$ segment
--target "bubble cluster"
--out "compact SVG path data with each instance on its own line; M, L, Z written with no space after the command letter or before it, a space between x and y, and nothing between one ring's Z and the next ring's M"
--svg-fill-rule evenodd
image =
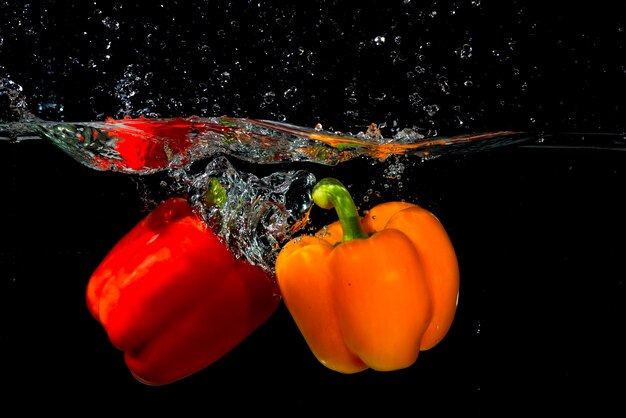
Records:
M7 78L0 78L0 122L19 121L27 121L34 120L37 118L31 112L28 107L28 104L22 86Z
M209 162L203 172L188 179L190 200L206 222L237 257L242 258L254 265L258 265L268 271L273 271L274 261L282 245L304 226L303 220L312 205L311 190L316 180L313 174L305 170L285 171L277 171L265 177L258 177L253 174L237 170L225 156L217 156ZM214 187L223 189L224 196L216 203Z

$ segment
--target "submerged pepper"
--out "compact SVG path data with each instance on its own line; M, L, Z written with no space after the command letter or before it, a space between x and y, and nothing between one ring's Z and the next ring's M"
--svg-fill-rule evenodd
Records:
M126 364L136 379L150 385L168 384L200 371L225 355L268 319L280 303L279 291L273 277L259 267L235 258L229 250L193 211L185 198L173 197L164 201L141 221L118 242L95 270L87 286L86 297L89 310L105 329L112 344L124 352Z
M430 349L441 341L448 332L456 312L459 288L459 271L455 251L443 226L431 212L414 204L403 202L387 202L374 207L361 218L345 186L334 178L324 178L313 188L313 199L317 205L326 209L336 208L339 220L312 235L300 236L289 241L279 253L275 266L277 280L284 302L312 352L323 365L338 372L355 373L369 368L380 371L390 371L409 367L415 362L420 351Z

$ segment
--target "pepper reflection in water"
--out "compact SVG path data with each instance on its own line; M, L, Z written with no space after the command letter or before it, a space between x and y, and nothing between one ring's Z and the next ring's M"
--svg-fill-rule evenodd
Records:
M36 136L48 139L79 162L98 170L111 170L139 174L147 174L170 169L183 168L196 161L219 153L245 161L266 164L286 162L311 162L328 165L333 165L362 156L382 160L392 155L415 155L419 157L434 157L457 150L464 153L479 149L513 144L529 140L530 135L517 132L503 131L443 138L426 138L415 130L407 129L400 131L392 138L385 138L374 124L356 135L327 132L320 129L313 129L272 121L223 117L206 118L190 117L167 119L150 119L146 118L68 123L37 121L7 123L0 125L0 137L19 139Z

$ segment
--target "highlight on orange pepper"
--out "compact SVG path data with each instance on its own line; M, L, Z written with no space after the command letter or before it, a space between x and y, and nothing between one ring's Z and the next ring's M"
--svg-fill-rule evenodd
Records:
M112 344L123 352L127 366L138 381L150 385L164 385L181 379L205 368L225 355L268 319L280 304L279 291L274 278L259 267L237 259L195 213L184 198L171 197L159 205L123 237L111 250L96 269L88 282L86 298L89 311L102 324Z
M285 304L312 352L324 366L342 373L356 373L370 368L379 371L391 371L406 368L414 364L420 351L430 349L440 342L449 331L457 308L459 288L459 268L454 248L442 224L432 213L417 205L404 202L388 202L375 206L361 218L345 185L333 178L324 178L316 184L312 192L314 203L325 209L336 209L339 220L321 229L314 235L303 235L290 240L279 253L275 265L277 281Z

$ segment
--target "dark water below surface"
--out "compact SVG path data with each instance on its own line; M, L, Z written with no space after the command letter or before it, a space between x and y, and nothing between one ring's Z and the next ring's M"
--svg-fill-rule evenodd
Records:
M281 410L296 414L318 408L324 410L339 405L358 412L376 406L392 411L495 412L506 401L505 410L536 409L569 412L583 407L621 407L625 371L623 330L626 326L626 277L621 259L626 250L623 190L626 179L626 153L616 151L511 147L462 156L450 156L418 164L406 164L402 194L433 211L447 228L458 254L462 274L458 313L448 336L436 348L421 353L414 367L390 373L365 372L344 377L323 367L314 359L283 305L259 330L224 358L198 374L164 387L148 387L136 382L125 367L121 353L111 346L99 324L89 315L84 300L85 285L92 271L120 236L144 216L138 179L126 174L89 170L50 145L34 141L0 146L0 186L4 192L0 212L5 225L0 242L0 304L5 388L1 397L28 408L34 399L48 399L51 405L71 407L80 399L91 404L181 405L202 406L207 413L225 407L234 412L253 408L266 411ZM356 174L371 167L371 161L359 160L335 167L307 166L318 178L331 174L343 179L358 200L371 186ZM382 188L379 201L390 200L396 192Z

